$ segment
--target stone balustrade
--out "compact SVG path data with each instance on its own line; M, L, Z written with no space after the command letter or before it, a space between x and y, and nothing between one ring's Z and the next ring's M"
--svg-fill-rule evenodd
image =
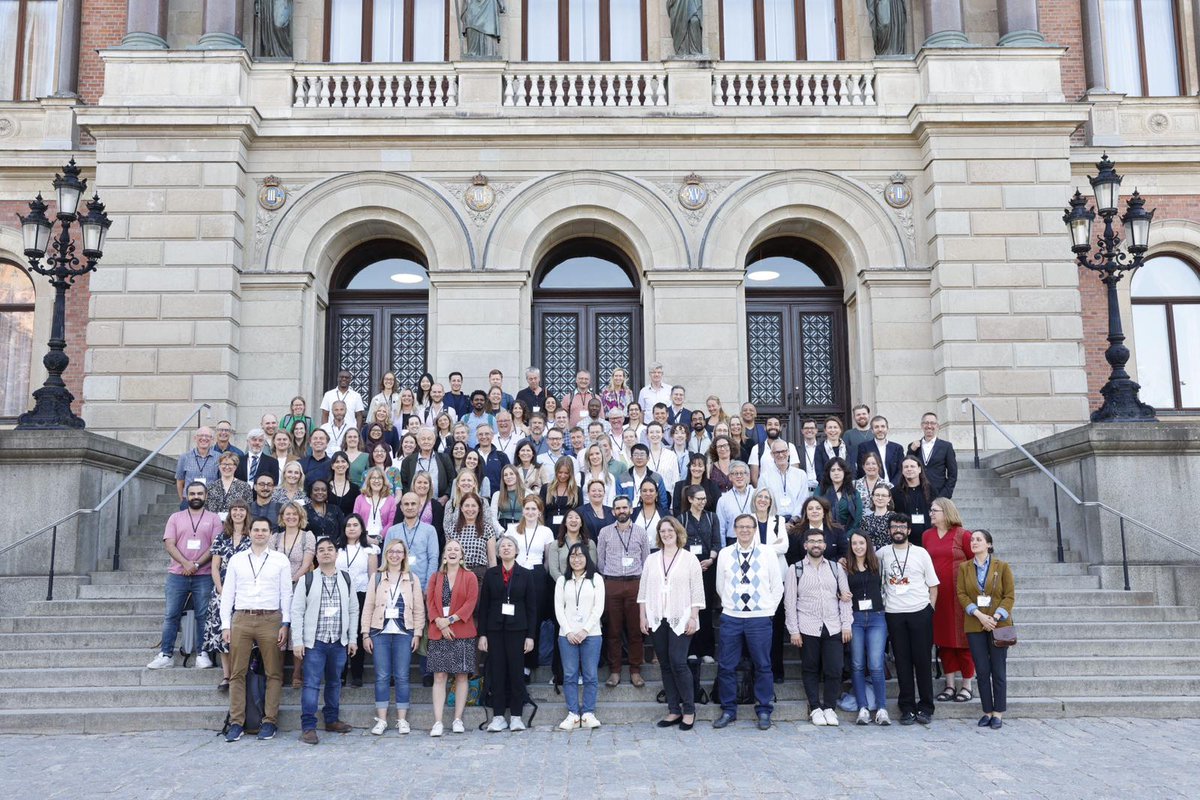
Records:
M573 107L668 107L667 77L662 71L646 69L644 65L608 64L601 70L579 71L580 64L560 64L530 69L528 64L506 71L504 76L502 105L506 107L566 108Z
M712 75L713 105L718 107L739 106L876 106L874 70L860 65L836 63L806 65L803 72L773 70L766 72L758 64L754 70L741 71L720 68Z
M403 69L381 65L372 70L332 71L325 65L320 65L315 69L307 65L297 66L294 78L293 108L435 108L456 107L458 103L458 77L452 70L440 69L436 71Z

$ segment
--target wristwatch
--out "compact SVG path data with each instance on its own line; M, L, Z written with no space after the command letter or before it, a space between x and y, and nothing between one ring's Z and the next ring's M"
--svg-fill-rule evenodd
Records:
M194 568L198 570L200 568L200 564L198 561L194 561L193 564Z

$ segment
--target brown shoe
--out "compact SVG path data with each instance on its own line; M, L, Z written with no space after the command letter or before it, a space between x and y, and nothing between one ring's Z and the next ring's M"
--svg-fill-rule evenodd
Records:
M304 730L299 739L304 743L311 745L318 745L319 739L315 730Z
M641 688L645 686L645 681L640 674L640 672L632 672L630 679L632 685L637 688Z
M325 723L325 729L326 731L344 734L354 730L351 725L340 720L330 723Z
M620 672L612 672L606 681L606 686L611 687L616 687L620 682Z

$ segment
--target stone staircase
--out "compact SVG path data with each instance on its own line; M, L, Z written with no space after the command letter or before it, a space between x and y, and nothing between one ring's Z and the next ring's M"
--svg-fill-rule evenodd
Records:
M989 471L963 469L955 499L969 528L987 528L995 535L998 554L1012 563L1017 582L1016 616L1022 640L1009 656L1009 709L1011 718L1077 716L1188 717L1200 715L1200 614L1196 607L1158 605L1152 592L1103 590L1076 553L1066 552L1066 563L1057 564L1053 527L1004 481ZM157 646L163 606L162 578L167 562L159 541L166 517L178 507L165 495L146 511L123 546L122 571L93 573L74 599L28 602L23 616L0 618L0 732L113 732L162 729L217 729L224 718L228 697L215 691L219 670L145 669ZM601 688L598 715L606 724L650 722L663 712L653 699L658 690L658 667L646 667L647 688L638 690L625 681L615 689ZM786 683L777 687L777 720L803 719L806 711L797 659L788 659ZM368 725L374 709L369 665L366 687L343 690L343 718L357 727ZM541 706L537 724L557 723L563 712L562 698L546 685L549 669L541 669L530 693ZM418 731L431 725L430 692L415 681L410 719ZM298 730L298 691L286 688L280 725L286 730ZM976 718L979 706L976 702L939 704L937 717ZM717 705L698 706L700 719L715 718ZM709 689L716 667L704 666L705 686ZM467 722L484 720L483 710L471 708ZM894 704L895 682L888 688Z

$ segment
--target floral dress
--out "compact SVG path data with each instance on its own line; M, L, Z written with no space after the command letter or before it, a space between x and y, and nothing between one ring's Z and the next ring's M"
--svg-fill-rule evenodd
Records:
M228 646L223 643L220 616L220 594L214 590L211 594L201 648L201 652L213 652L228 653ZM240 541L235 545L232 538L223 533L214 540L210 548L211 556L220 558L220 576L223 586L230 560L235 554L250 549L251 543L249 535L243 535Z

